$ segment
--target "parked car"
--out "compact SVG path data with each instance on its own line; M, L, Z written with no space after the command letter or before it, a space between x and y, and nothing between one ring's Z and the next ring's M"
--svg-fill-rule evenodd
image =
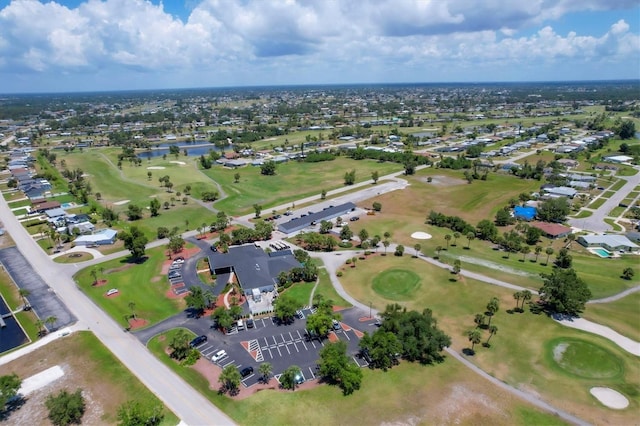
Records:
M332 322L333 324L333 329L335 330L339 330L341 327L340 322L338 322L338 321L334 319Z
M353 216L355 217L351 217L350 220L350 221L355 222L353 221L358 221L359 219L359 217L357 216Z
M173 278L177 278L181 277L181 273L180 272L176 270L173 270L168 273L168 275L169 279Z
M372 362L372 359L369 352L367 348L363 348L360 353L361 357L369 364L373 363Z
M298 385L299 385L305 382L304 378L301 373L298 373L294 378L295 383Z
M190 347L193 347L191 348L198 346L203 343L207 341L207 336L205 335L200 335L192 340L190 343Z
M211 359L212 359L213 362L217 362L221 360L227 356L227 354L225 350L220 350L214 354Z
M217 246L215 245L211 245L210 247L211 251L216 252L218 251Z
M247 367L246 367L239 371L243 379L253 374L254 372L254 371L253 367L249 366Z
M178 257L176 257L173 261L173 263L184 263L185 260L184 257L180 256Z
M119 291L119 290L115 288L111 288L113 289L108 290L106 294L108 296L110 296L118 293Z
M249 328L254 328L254 320L252 319L247 319L246 322L246 327Z

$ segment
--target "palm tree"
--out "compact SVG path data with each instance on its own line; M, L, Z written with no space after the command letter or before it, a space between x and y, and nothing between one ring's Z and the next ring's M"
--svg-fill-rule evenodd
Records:
M453 236L454 240L452 244L454 247L457 243L457 239L460 237L460 233L458 232L454 232Z
M390 243L386 238L383 242L383 245L385 249L385 256L386 254L387 248L389 247Z
M536 264L538 262L538 258L540 254L543 250L542 246L536 245L534 251L536 256L535 260Z
M522 292L518 291L513 294L513 297L516 301L516 311L519 307L519 302L522 297Z
M54 325L57 321L57 317L55 316L48 316L44 321L44 323L48 325L49 327L53 328Z
M35 326L37 327L38 331L38 336L42 336L44 333L45 332L44 327L44 321L40 319L39 319L35 321Z
M443 248L442 247L438 245L435 249L436 254L439 258L439 254Z
M528 245L523 245L520 250L520 251L523 255L523 260L522 258L523 263L526 259L526 256L530 253L531 249Z
M467 233L466 237L468 240L467 250L468 249L470 249L470 244L473 239L475 239L475 234L472 232L468 232L470 233Z
M455 259L454 261L453 268L452 272L457 275L460 273L461 269L461 262L459 259Z
M489 333L490 333L488 338L484 345L487 347L489 347L490 346L489 341L493 335L497 334L498 328L498 327L494 325L489 327Z
M98 280L97 279L98 274L96 268L92 268L90 272L90 274L93 279L93 284L94 286L97 285Z
M491 324L491 320L492 318L499 309L499 301L496 297L492 297L488 304L486 308L488 313L489 319L489 321L487 325L490 326Z
M32 293L27 289L23 288L20 288L18 292L18 293L22 300L24 306L26 307L27 306L27 302L26 298Z
M261 364L260 365L258 371L261 376L262 376L262 380L264 383L268 383L270 379L270 377L272 373L272 366L269 362L265 362Z
M475 315L474 322L478 327L482 327L484 325L486 318L487 317L483 314L480 313Z
M416 253L416 257L419 257L419 253L421 249L421 244L418 243L414 245L414 248Z
M575 234L572 233L567 235L568 245L569 249L571 247L573 240L574 242L576 238Z
M475 344L477 344L481 342L481 334L480 329L476 328L468 332L468 338L471 343L472 343L471 352L472 354L475 353L474 348Z
M523 301L521 309L524 310L524 303L532 299L532 295L531 291L527 290L523 290L525 291L522 291L521 296Z
M545 252L547 255L547 259L545 264L548 265L550 256L554 253L554 251L552 247L548 247L545 251Z
M448 250L450 239L451 241L452 236L450 234L446 234L445 237L444 237L447 243L447 248L446 246L447 250Z
M136 319L136 315L135 310L136 306L135 302L131 301L128 304L128 306L131 312L131 316L135 321Z

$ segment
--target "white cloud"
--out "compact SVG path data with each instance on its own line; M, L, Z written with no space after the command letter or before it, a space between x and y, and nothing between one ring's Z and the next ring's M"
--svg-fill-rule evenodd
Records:
M163 7L146 0L88 0L72 10L53 1L15 0L0 11L0 70L4 76L28 70L39 73L82 73L104 77L118 73L143 73L164 84L173 77L176 85L247 84L354 80L382 78L425 80L437 75L441 80L468 73L470 80L485 69L485 79L498 79L503 75L492 70L508 73L547 64L578 63L586 65L604 63L626 63L640 56L640 39L623 18L613 23L605 34L586 33L583 27L563 35L554 30L553 20L577 11L637 8L634 0L485 0L470 8L467 0L367 0L352 1L254 0L205 0L193 5L189 18L183 21L164 12Z

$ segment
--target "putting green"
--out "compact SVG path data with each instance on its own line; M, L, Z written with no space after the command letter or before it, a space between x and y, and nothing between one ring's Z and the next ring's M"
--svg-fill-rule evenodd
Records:
M551 357L560 368L573 375L585 378L594 379L599 379L612 378L623 374L623 365L619 358L604 348L593 343L578 339L559 338L551 341L548 345Z
M373 288L375 292L388 299L397 301L410 300L414 292L420 287L421 281L420 277L414 272L406 269L389 269L376 276L373 280Z

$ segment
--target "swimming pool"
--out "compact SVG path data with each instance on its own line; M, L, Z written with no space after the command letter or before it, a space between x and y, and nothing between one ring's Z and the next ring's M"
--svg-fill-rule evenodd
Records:
M62 203L61 206L61 208L66 209L71 208L73 207L73 203Z
M601 257L606 258L611 257L611 253L605 249L601 248L596 248L592 249L592 252L600 256Z

